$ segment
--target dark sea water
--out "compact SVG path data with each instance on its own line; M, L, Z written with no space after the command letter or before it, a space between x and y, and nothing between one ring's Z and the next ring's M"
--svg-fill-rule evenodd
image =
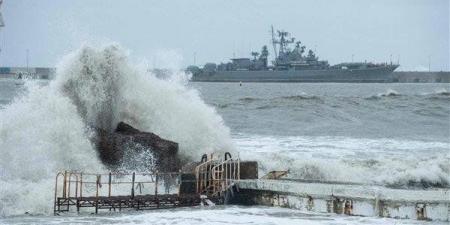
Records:
M388 186L409 188L414 187L450 187L450 84L351 84L329 83L245 83L241 86L237 83L193 83L192 86L199 90L203 99L209 104L215 107L230 128L239 152L246 159L258 159L261 163L261 174L270 170L290 170L293 178L379 184Z
M195 83L191 85L199 89L204 100L209 104L215 107L234 134L243 133L263 135L288 136L340 136L356 138L390 138L416 140L443 141L448 141L450 134L450 84L376 84L306 83L244 83L242 87L237 83Z

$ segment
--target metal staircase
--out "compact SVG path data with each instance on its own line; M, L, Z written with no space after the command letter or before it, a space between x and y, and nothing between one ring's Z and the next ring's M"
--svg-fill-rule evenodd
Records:
M208 197L223 197L226 195L224 193L232 189L236 182L240 180L240 162L239 158L235 159L231 158L231 153L225 153L224 158L214 157L213 153L209 157L205 154L202 158L202 162L196 167L197 189L197 193L204 195Z

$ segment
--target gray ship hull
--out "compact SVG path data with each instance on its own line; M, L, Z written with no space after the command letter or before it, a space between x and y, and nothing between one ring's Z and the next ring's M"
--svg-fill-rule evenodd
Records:
M369 82L376 83L392 82L393 80L392 72L398 67L396 66L385 66L381 67L364 69L337 69L315 70L296 70L274 71L269 70L259 71L217 71L209 73L206 72L194 75L191 81L206 82L353 82L358 83Z

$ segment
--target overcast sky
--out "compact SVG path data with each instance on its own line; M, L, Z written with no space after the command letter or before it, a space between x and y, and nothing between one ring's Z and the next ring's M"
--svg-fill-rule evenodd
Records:
M147 59L153 66L164 67L166 63L173 63L182 66L192 64L196 53L197 64L226 61L233 56L248 57L250 51L259 51L262 45L270 45L270 26L288 31L309 48L316 49L319 57L333 64L351 60L354 54L354 61L362 61L385 62L390 60L390 54L395 63L400 55L401 70L428 69L429 58L432 70L449 70L449 23L449 0L316 0L306 1L294 0L290 1L210 0L177 0L171 1L127 0L5 0L1 10L6 26L0 31L0 66L22 66L26 64L26 49L29 49L30 66L54 66L63 55L80 47L82 43L97 43L117 42L130 51L133 60Z

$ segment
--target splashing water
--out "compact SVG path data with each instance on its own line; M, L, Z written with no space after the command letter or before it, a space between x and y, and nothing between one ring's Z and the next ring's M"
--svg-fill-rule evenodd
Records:
M318 137L296 136L287 137L271 136L240 135L235 137L235 141L241 152L242 158L260 161L260 176L272 170L291 170L288 178L312 180L317 181L346 182L382 185L399 188L450 187L450 155L448 151L448 143L442 142L429 142L406 140L380 139L360 139L336 136L332 137ZM254 146L259 146L256 150Z
M27 92L0 111L0 180L2 184L0 188L0 215L5 216L29 212L35 214L50 212L55 173L60 170L104 171L94 146L90 141L93 134L91 127L97 127L111 131L119 121L123 121L141 130L154 132L162 137L179 143L181 155L189 159L198 158L202 153L220 150L228 151L233 149L228 129L219 115L202 101L197 91L186 87L179 79L161 80L139 69L128 62L126 52L116 45L112 45L101 48L84 47L66 56L57 67L57 78L47 86L41 86L30 82L26 83ZM174 72L174 76L181 75Z

